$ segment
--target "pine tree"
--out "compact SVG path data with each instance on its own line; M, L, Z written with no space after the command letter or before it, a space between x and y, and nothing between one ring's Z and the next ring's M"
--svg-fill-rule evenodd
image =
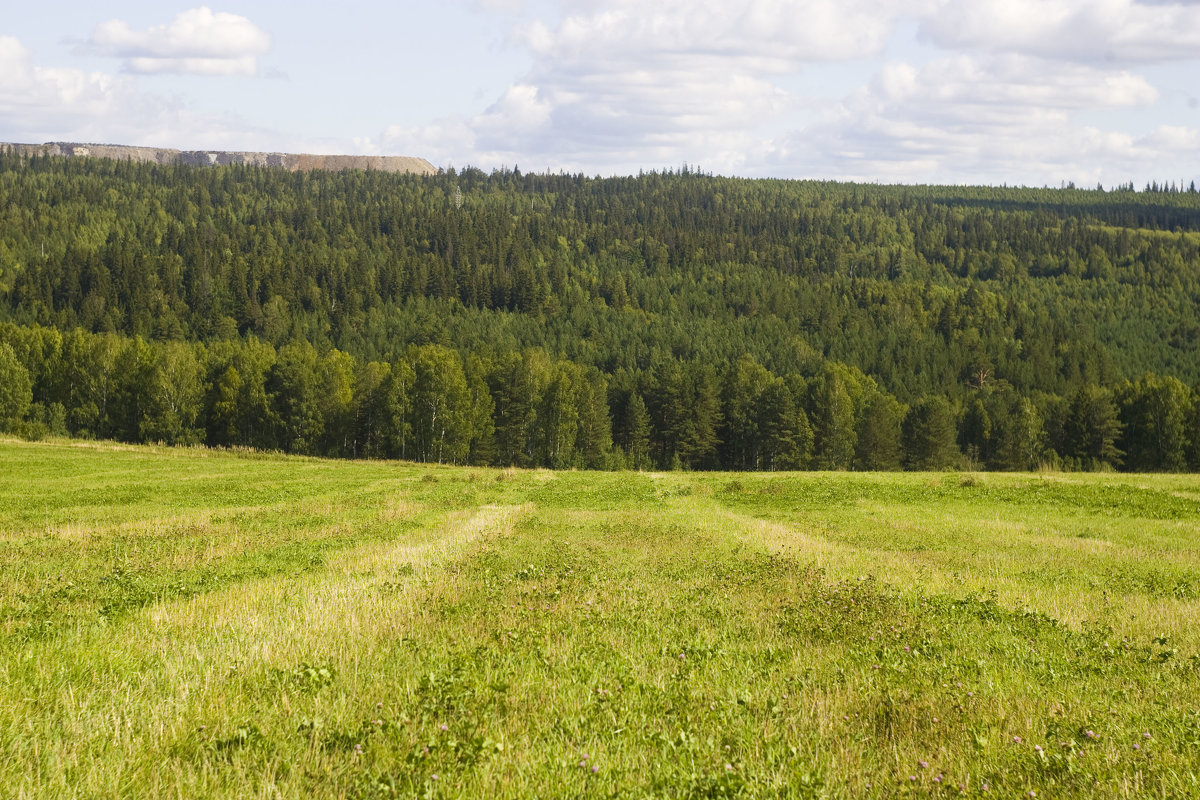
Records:
M762 437L761 421L758 413L761 392L774 380L772 374L751 356L743 355L730 369L726 376L723 394L724 413L721 440L724 446L726 466L736 469L758 469L760 465Z
M856 444L854 465L856 469L880 471L897 470L901 468L904 454L901 427L905 410L895 398L888 394L876 393L867 399L856 426Z
M559 365L544 394L538 410L539 430L539 461L550 468L561 469L571 466L574 460L576 437L578 433L579 417L576 401L576 387L569 370Z
M531 353L523 357L520 353L511 352L500 356L487 377L490 394L494 404L494 438L496 459L501 465L529 466L532 462L532 439L536 417L536 405L541 393L540 376L535 376L536 368L542 366L544 359Z
M1094 470L1120 466L1123 454L1116 444L1122 428L1111 392L1094 384L1086 384L1078 390L1070 405L1064 428L1065 450L1064 455L1075 460L1083 470Z
M840 369L826 368L818 379L813 397L811 418L813 423L815 456L814 464L818 470L844 470L850 467L854 458L857 441L854 406L845 377Z
M707 364L693 363L683 370L686 388L685 407L686 411L682 424L676 436L677 450L681 461L685 467L695 469L715 466L718 443L718 431L721 421L720 387L715 371Z
M981 398L976 395L969 404L959 427L959 445L972 464L986 463L991 457L993 431L991 418Z
M650 417L641 395L635 391L631 395L627 404L623 425L627 446L627 457L630 468L637 470L650 469Z
M794 400L782 378L774 377L760 394L756 414L759 421L761 461L761 467L766 470L777 470L794 461L798 419Z
M207 423L208 429L207 440L211 445L230 446L240 441L238 426L238 400L242 386L242 380L238 371L234 365L230 363L212 384L208 405Z
M759 466L766 470L795 470L808 468L811 462L813 447L813 430L803 409L794 399L794 394L784 379L775 376L759 395L758 410L761 461Z
M607 465L612 446L612 425L607 404L607 384L602 374L594 368L586 371L579 369L580 377L577 382L578 431L576 437L576 448L582 466L591 469L601 469Z
M278 359L272 367L267 383L267 389L272 399L272 410L276 433L276 440L282 448L289 452L305 454L316 454L324 431L324 421L321 415L321 401L318 395L318 356L314 347L306 341L286 344L278 353Z
M352 407L352 438L349 455L356 458L385 458L389 455L390 425L389 409L395 402L391 365L385 362L370 361L357 365L355 388Z
M917 401L909 412L904 423L904 436L907 467L916 470L938 470L953 467L958 463L960 455L955 442L956 434L953 413L947 400L940 396L926 396Z

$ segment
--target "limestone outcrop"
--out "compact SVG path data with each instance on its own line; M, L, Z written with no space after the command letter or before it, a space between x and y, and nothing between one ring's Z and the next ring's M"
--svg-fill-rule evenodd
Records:
M437 170L428 160L415 157L299 154L213 150L185 151L174 149L118 145L52 142L41 144L0 143L0 150L25 155L104 158L165 165L178 164L191 166L248 165L280 168L290 171L322 170L326 171L367 170L396 173L434 174Z

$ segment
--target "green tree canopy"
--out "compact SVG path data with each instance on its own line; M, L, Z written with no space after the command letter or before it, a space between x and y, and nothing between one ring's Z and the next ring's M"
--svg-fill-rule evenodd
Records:
M18 359L12 348L6 343L0 342L0 430L10 430L23 419L32 400L32 385L28 372Z

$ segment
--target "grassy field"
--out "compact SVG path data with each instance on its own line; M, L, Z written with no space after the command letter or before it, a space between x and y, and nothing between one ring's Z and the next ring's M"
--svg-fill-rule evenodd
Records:
M560 473L325 461L197 450L0 441L0 794L10 797L959 797L1197 797L1200 786L1200 477L1097 475Z

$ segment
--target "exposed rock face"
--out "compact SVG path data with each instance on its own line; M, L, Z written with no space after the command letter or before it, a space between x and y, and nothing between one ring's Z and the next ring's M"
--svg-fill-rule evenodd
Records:
M224 151L182 151L174 149L116 145L52 142L43 144L0 143L0 150L17 153L26 156L38 155L103 158L169 165L209 166L239 164L282 168L291 171L322 170L326 171L365 170L400 173L435 174L436 168L423 158L395 156L322 155Z

